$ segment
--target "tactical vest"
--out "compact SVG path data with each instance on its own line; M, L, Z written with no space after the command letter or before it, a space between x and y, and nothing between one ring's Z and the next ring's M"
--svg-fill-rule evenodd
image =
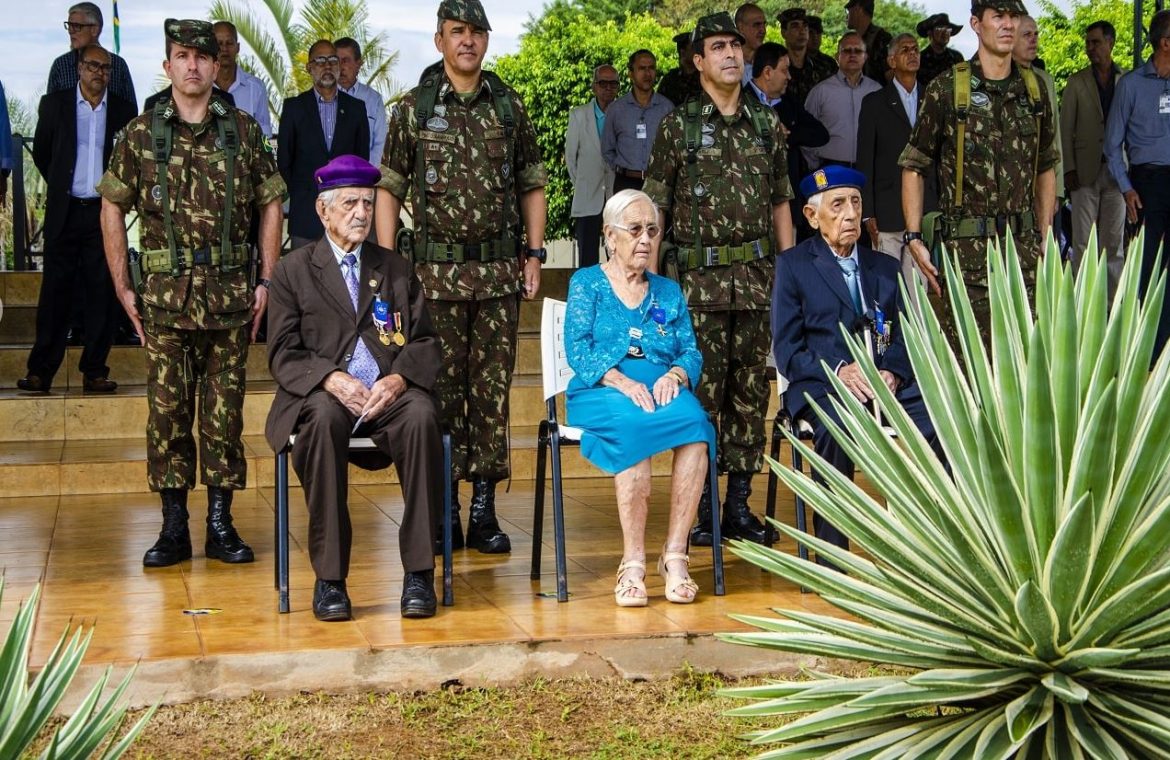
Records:
M494 111L504 130L507 152L505 161L503 203L503 218L508 218L509 204L514 202L514 178L515 134L516 124L511 99L503 82L494 72L483 70L480 74L490 89ZM428 246L431 241L426 213L427 197L425 178L426 151L416 144L414 174L414 241L412 247L413 258L416 262L428 260ZM425 70L418 91L414 114L419 134L428 129L427 122L435 116L435 109L444 71L442 65ZM515 231L506 231L502 239L494 242L497 248L506 246L507 240L516 240Z
M714 108L713 103L700 107L699 96L693 95L685 101L684 122L684 145L686 152L687 176L693 198L691 205L691 222L693 230L693 247L697 250L702 248L700 219L698 206L701 198L697 191L699 184L697 160L702 138L702 118L710 115ZM753 96L745 95L742 99L748 111L750 121L755 132L770 157L774 147L773 135L768 116L769 109Z
M185 257L181 257L176 243L172 219L172 200L169 194L168 169L172 151L174 103L166 97L155 104L152 115L151 134L157 182L160 189L171 274L177 277L183 272ZM226 263L232 254L231 234L234 211L234 177L235 161L239 151L237 124L231 108L218 98L212 97L209 104L209 110L215 120L220 143L224 146L226 161L225 201L219 255L215 263ZM144 271L150 272L150 255L155 251L142 253L142 264Z

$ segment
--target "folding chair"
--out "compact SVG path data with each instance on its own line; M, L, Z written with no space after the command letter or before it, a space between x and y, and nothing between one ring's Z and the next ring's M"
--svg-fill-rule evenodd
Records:
M275 532L277 560L275 571L275 585L278 592L279 613L288 613L290 609L289 578L289 493L288 454L296 440L296 434L290 436L287 446L276 454L276 495ZM443 606L452 606L454 602L452 583L452 536L451 532L452 488L449 475L451 471L452 459L450 434L444 430L442 437L444 484L443 520ZM367 451L377 449L369 437L350 438L349 451Z
M532 563L530 578L538 582L541 577L541 553L544 516L545 482L548 454L551 448L554 536L558 602L568 602L567 569L563 507L563 487L561 467L561 446L566 445L580 445L582 429L560 424L557 417L556 397L565 391L574 371L569 367L564 346L564 323L566 303L545 297L543 306L541 329L542 377L548 417L539 424L534 510ZM712 456L709 475L712 483L712 547L715 596L725 595L724 571L722 554L716 466Z
M789 384L784 376L777 371L776 377L779 408L773 426L770 455L772 459L779 461L781 444L785 437L781 431L794 432L793 422L784 405L784 394ZM769 468L766 513L768 518L775 519L778 477L774 471ZM804 501L801 496L794 493L796 526L799 531L807 532L806 514ZM813 429L808 420L797 420L795 427L795 434L800 441L811 441L813 437ZM792 445L791 450L791 466L794 471L803 471L803 458L800 445ZM775 527L766 520L765 543L769 546L773 545L777 539ZM803 561L808 559L808 548L802 544L798 544L798 555ZM769 352L768 365L774 367L774 356Z

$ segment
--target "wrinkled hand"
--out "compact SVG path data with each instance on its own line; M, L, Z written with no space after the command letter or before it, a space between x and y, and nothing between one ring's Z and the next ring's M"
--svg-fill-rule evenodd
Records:
M252 317L251 342L255 344L262 322L262 318L267 306L268 296L268 288L262 285L256 285L254 292L254 303L252 309Z
M837 372L837 376L841 379L848 390L862 403L867 403L875 397L874 391L866 379L858 363L854 362L842 366Z
M898 389L899 382L896 376L891 372L887 370L880 370L879 374L886 386L892 394L896 394Z
M912 240L909 245L909 249L926 281L929 289L937 296L942 296L941 287L938 281L938 270L932 263L929 251L922 240Z
M644 411L652 413L655 409L655 403L650 391L643 383L636 382L627 378L619 387L619 390Z
M400 374L392 374L383 377L376 381L370 390L368 398L362 410L362 414L366 415L367 419L373 419L401 396L407 388L406 382Z
M350 411L357 416L361 415L370 396L370 391L356 378L345 372L335 371L327 376L323 384L324 389L335 397Z
M117 291L117 297L132 324L139 339L141 347L146 345L146 338L143 323L137 307L137 295L133 288L128 287Z
M679 384L675 378L669 374L664 374L655 383L653 390L653 397L658 406L663 406L669 403L679 396L680 390Z
M531 300L535 298L539 289L541 276L541 263L536 257L530 257L526 259L522 269L524 284L523 296L525 300Z
M1136 223L1138 220L1138 216L1143 207L1141 200L1138 194L1134 189L1124 192L1124 198L1126 206L1126 212L1127 220L1131 223Z
M1066 192L1070 193L1077 190L1081 187L1078 174L1076 170L1064 172L1064 181Z

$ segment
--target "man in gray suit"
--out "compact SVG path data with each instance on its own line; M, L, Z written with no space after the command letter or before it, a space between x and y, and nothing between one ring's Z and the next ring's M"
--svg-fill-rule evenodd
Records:
M571 215L574 220L574 231L578 253L578 267L584 267L598 264L601 227L601 213L605 201L612 192L613 172L602 158L600 139L604 128L605 112L616 96L619 82L617 69L610 65L602 65L595 68L592 86L594 97L590 102L571 110L566 136L565 153L567 170L574 187Z
M1105 123L1117 81L1124 72L1112 60L1116 30L1109 21L1097 21L1087 27L1085 35L1086 52L1091 65L1071 75L1062 96L1060 107L1060 123L1064 153L1065 184L1072 200L1072 242L1074 267L1078 264L1088 241L1090 230L1096 224L1099 246L1107 254L1110 292L1116 287L1122 265L1125 204L1120 188L1103 160Z

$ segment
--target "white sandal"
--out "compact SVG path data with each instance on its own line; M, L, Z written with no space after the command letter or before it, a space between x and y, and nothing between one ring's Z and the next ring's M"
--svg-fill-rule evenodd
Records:
M643 561L635 560L628 560L621 563L617 571L617 584L614 590L616 604L620 607L645 607L649 603L645 583L645 565ZM637 579L624 577L626 570L638 569L642 570L642 579Z
M680 560L689 566L689 557L681 552L670 552L663 550L658 562L658 571L665 583L665 596L669 602L683 604L691 604L697 596L699 587L689 575L689 573L675 575L668 567L668 563ZM679 592L690 590L690 597Z

